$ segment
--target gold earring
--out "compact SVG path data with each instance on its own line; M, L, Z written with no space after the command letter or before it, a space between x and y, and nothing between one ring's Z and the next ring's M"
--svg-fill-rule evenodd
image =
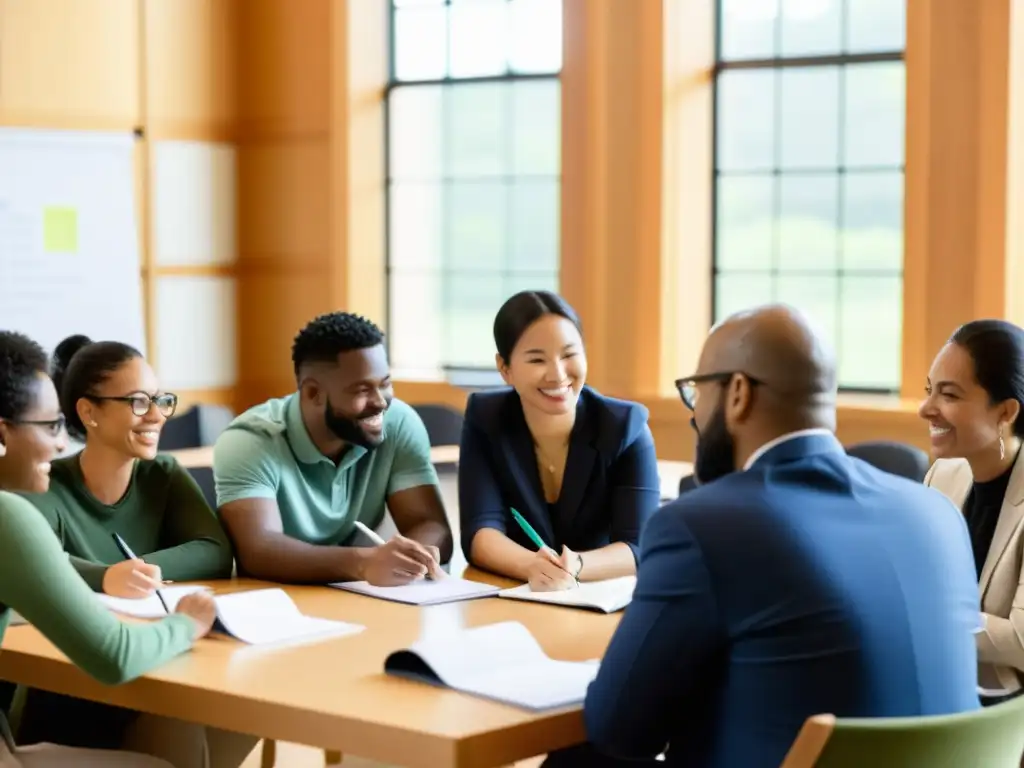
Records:
M94 421L90 421L88 425L89 426L94 428L98 426L97 422Z
M999 446L1000 460L1005 459L1005 444L1003 434L1000 426L999 437Z

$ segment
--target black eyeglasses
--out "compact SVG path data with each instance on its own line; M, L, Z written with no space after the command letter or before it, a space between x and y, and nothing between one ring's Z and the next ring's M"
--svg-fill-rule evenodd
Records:
M134 415L140 417L147 416L154 404L164 417L169 418L175 413L178 401L177 395L168 393L152 396L146 393L139 392L123 396L101 396L87 395L88 399L99 402L107 401L124 402L129 403Z
M26 425L43 427L52 436L57 436L63 431L66 425L66 419L62 413L57 418L50 420L6 419L6 422L17 425Z
M741 371L731 371L705 374L676 380L675 385L683 402L691 411L695 409L697 398L697 384L708 382L718 382L725 383L729 381L736 375L742 375L753 385L759 385L763 382Z

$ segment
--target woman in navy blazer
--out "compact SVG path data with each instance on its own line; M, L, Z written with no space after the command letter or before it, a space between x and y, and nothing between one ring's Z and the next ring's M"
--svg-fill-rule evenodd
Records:
M577 315L563 299L548 291L527 291L514 295L501 307L494 321L497 367L508 387L469 396L460 446L459 493L462 547L468 561L481 568L528 582L534 590L564 590L585 579L590 581L635 574L641 528L660 504L660 487L655 448L643 405L605 397L585 385L587 363ZM513 519L511 508L519 512L548 546L539 550Z

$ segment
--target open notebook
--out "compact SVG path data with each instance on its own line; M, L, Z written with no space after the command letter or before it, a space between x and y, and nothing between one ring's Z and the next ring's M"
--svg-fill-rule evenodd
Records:
M365 581L331 583L329 586L350 592L402 603L427 606L491 596L500 592L499 588L487 584L451 577L435 580L422 579L404 586L386 587L373 586Z
M566 590L546 592L532 591L528 584L499 592L499 597L546 603L611 613L622 609L630 603L636 582L636 576L628 576L607 580L581 583L578 587Z
M547 656L526 627L518 622L501 622L417 642L408 649L392 653L385 661L385 673L443 686L532 710L542 710L580 704L584 700L587 688L598 672L597 661L575 662L553 660Z
M270 588L233 593L215 597L218 615L213 629L246 643L255 645L294 642L358 633L366 627L360 625L307 616L301 613L289 596L282 589ZM145 618L155 618L167 615L155 595L143 600L127 600L97 595L113 611ZM182 586L163 587L161 591L172 613L178 602L187 594L207 588L200 586ZM152 603L141 605L151 600L155 602L155 609Z

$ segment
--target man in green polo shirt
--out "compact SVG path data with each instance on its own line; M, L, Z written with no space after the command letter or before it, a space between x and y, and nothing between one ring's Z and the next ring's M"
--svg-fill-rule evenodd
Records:
M319 316L297 335L291 352L299 391L256 406L237 417L216 442L214 464L218 510L236 549L239 573L281 583L323 583L364 579L376 585L400 585L425 575L442 577L439 565L451 557L452 540L423 423L412 408L394 397L382 330L359 315L341 312ZM350 546L357 520L374 530L383 520L386 506L399 533L382 546Z

